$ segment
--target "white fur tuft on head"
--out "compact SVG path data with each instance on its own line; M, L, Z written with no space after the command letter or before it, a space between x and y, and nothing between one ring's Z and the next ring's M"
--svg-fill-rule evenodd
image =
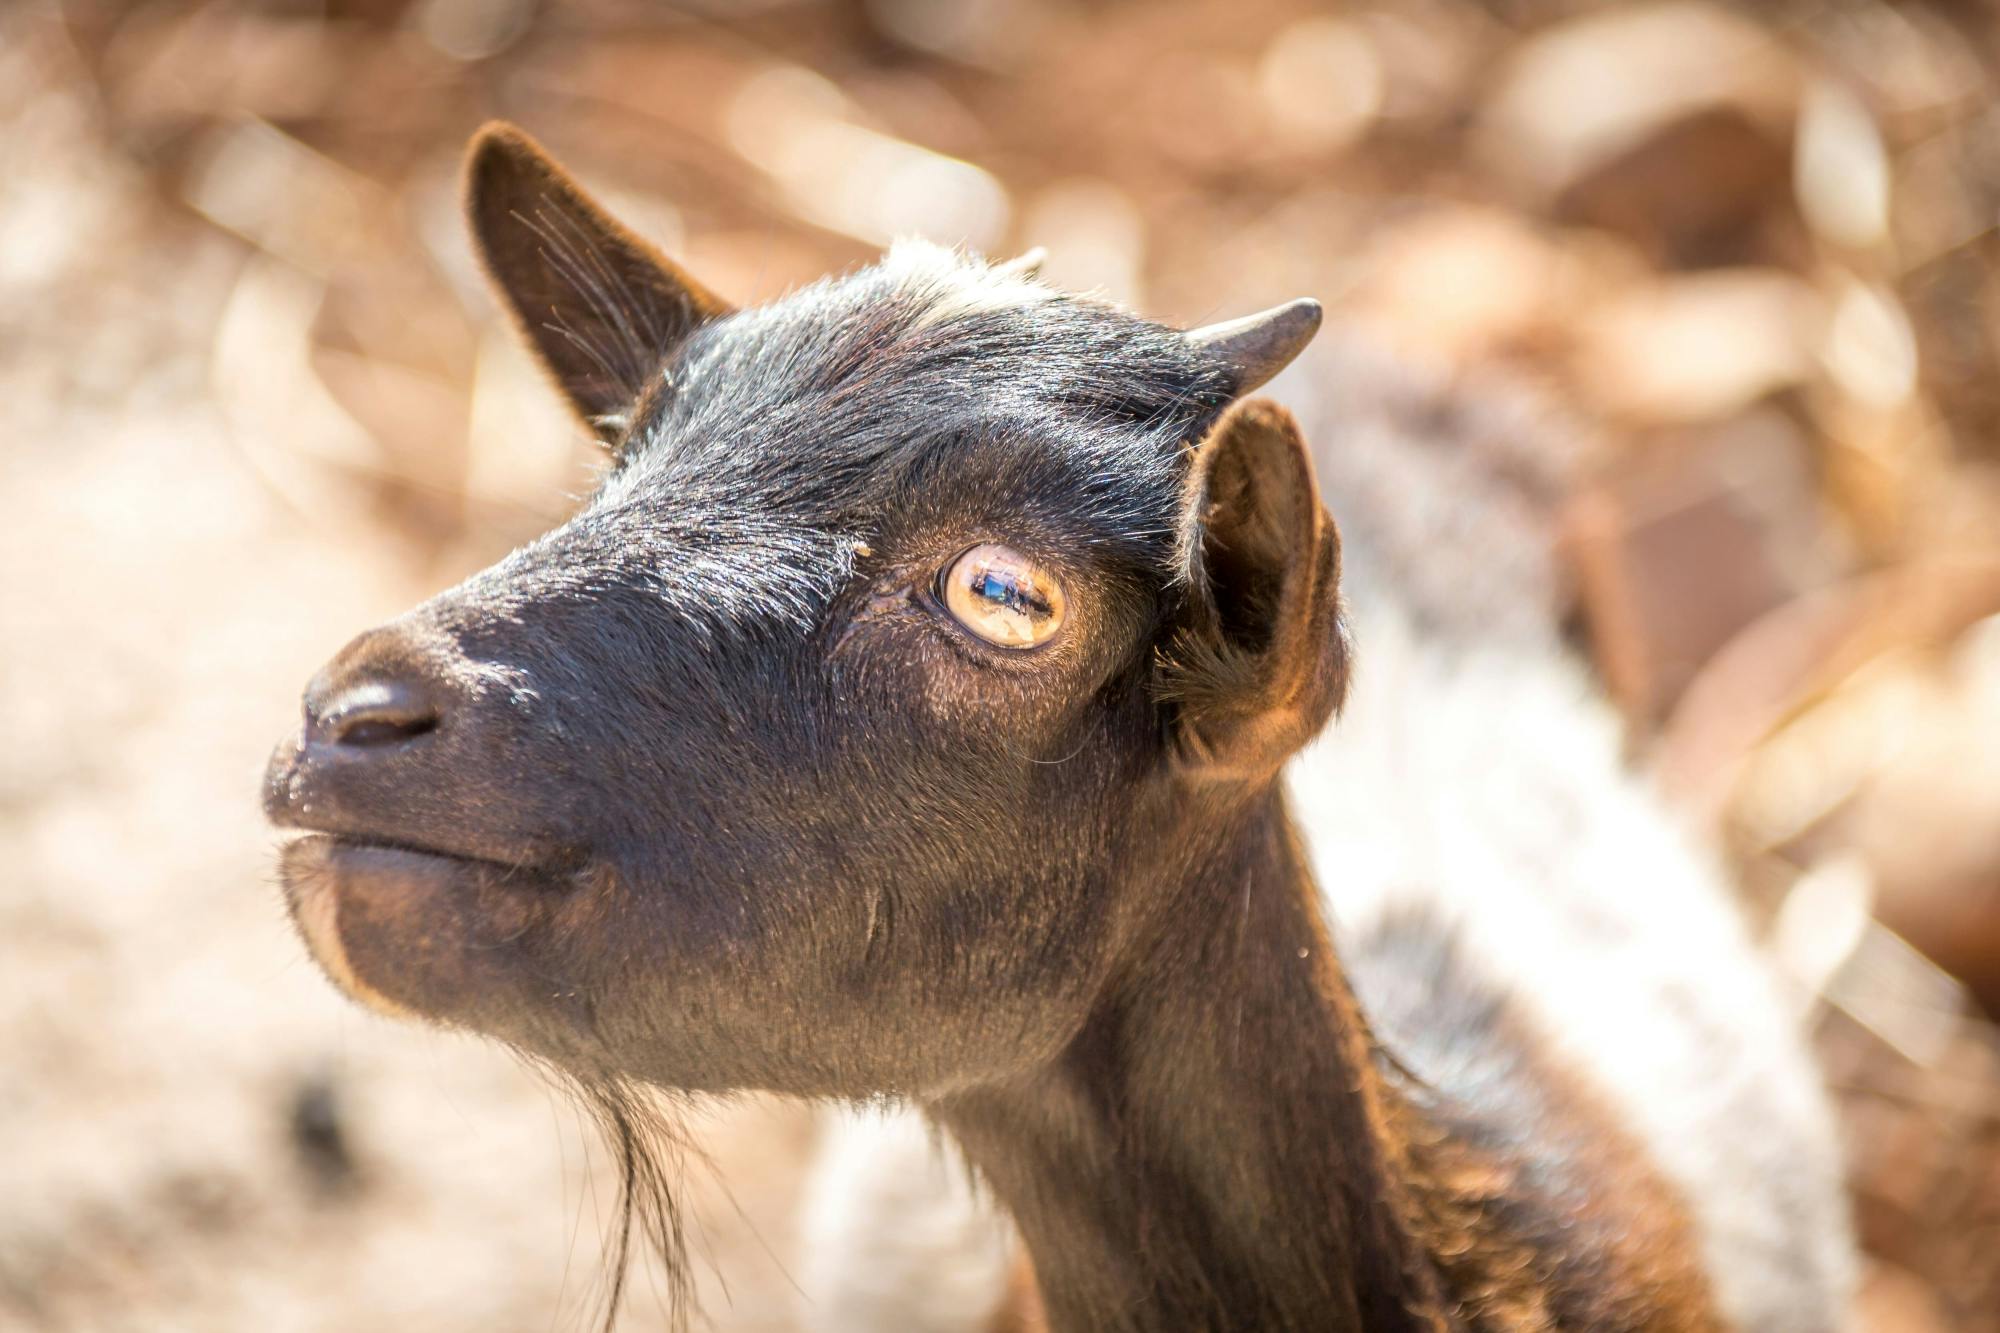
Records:
M908 238L896 240L881 262L881 269L908 292L924 300L919 326L939 324L972 315L1021 307L1055 299L1060 293L1035 278L1033 267L1014 263L991 264L976 256L922 239Z

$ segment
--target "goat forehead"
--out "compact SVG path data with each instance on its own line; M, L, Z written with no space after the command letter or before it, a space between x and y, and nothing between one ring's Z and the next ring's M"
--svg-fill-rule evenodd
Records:
M633 454L667 452L696 457L703 469L877 453L918 435L1009 419L1067 426L1168 422L1219 404L1220 384L1180 336L1106 306L1063 296L1033 280L931 247L905 244L878 264L730 316L695 333L667 364L627 448Z
M955 511L1031 508L1100 551L1158 564L1171 545L1179 499L1179 442L1227 399L1227 388L1172 332L933 247L899 246L880 264L725 318L696 332L670 361L606 482L576 518L488 572L477 600L508 615L540 603L586 600L607 590L635 591L706 634L780 621L807 628L854 573L854 553L888 508L928 498Z
M937 245L918 240L899 241L877 266L882 278L913 298L922 309L921 322L940 323L962 316L1021 308L1057 298L1056 290L1017 270L983 264Z

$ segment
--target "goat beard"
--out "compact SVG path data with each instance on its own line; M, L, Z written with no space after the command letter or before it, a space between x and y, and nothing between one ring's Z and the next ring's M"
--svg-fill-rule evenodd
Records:
M616 1164L618 1184L591 1321L603 1333L612 1333L629 1286L633 1265L646 1247L657 1257L664 1290L661 1295L671 1333L687 1333L695 1306L679 1187L691 1161L713 1171L713 1165L687 1131L686 1116L693 1106L687 1097L615 1074L579 1073L527 1052L518 1052L527 1064L589 1114Z

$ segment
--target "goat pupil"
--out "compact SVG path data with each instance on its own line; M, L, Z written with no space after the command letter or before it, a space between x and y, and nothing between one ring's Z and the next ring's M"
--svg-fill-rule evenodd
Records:
M1038 595L1032 586L1025 586L1011 571L991 569L984 571L978 591L988 600L996 605L1037 618L1047 617L1053 609L1046 599Z
M982 595L992 602L1018 610L1025 609L1025 601L1017 584L995 571L985 571L981 588Z

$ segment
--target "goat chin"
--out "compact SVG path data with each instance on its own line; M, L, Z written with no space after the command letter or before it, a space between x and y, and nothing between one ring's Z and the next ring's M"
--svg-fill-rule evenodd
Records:
M338 874L332 863L335 841L320 834L297 839L284 850L281 863L281 875L288 907L309 953L337 988L365 1008L387 1017L406 1020L418 1018L416 1013L364 982L353 968L340 932Z
M807 1186L798 1271L801 1325L815 1333L876 1333L887 1328L919 1333L989 1333L1004 1326L1018 1244L1012 1225L980 1190L954 1148L915 1111L825 1110L818 1159Z

